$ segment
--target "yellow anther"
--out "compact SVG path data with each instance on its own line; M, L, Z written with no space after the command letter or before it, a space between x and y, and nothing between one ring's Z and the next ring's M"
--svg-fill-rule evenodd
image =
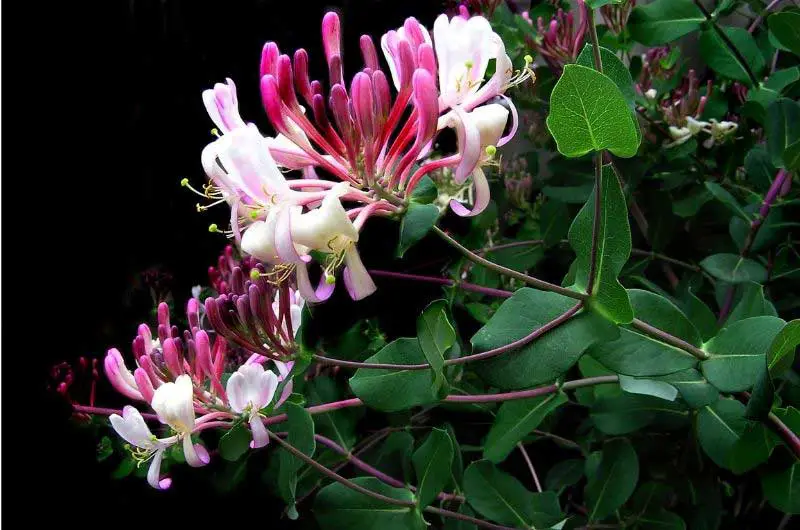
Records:
M208 229L210 233L216 233L220 232L217 224L215 223L213 223L209 225Z
M184 187L188 186L189 182L189 180L188 178L184 178L180 181L180 185L183 187Z
M497 150L496 146L492 145L488 145L485 149L485 153L490 157L492 157L496 154Z

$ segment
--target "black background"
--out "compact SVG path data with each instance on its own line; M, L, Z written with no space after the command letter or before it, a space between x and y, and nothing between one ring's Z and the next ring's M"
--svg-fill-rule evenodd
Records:
M205 214L195 213L196 198L178 184L185 176L198 186L204 181L199 152L213 137L200 92L229 76L237 82L242 115L269 133L258 90L258 68L263 42L275 40L284 54L304 46L311 55L312 78L326 80L319 25L326 9L333 7L342 14L346 72L362 67L357 38L365 32L377 38L412 14L429 27L447 3L443 0L395 1L384 0L304 1L109 0L101 2L4 2L3 83L3 255L3 467L4 515L34 526L55 523L90 528L193 523L263 521L257 524L278 527L281 508L258 490L225 497L193 483L191 471L177 474L172 489L166 493L156 492L140 479L111 480L112 467L95 462L95 436L68 423L68 406L46 390L49 367L61 360L75 361L81 355L101 357L111 345L129 353L137 322L146 321L151 301L141 282L142 271L155 267L170 274L178 308L184 304L192 285L206 281L206 271L226 242L223 237L206 232L209 222L226 223L225 208ZM340 296L325 312L346 321L380 310L391 335L413 330L415 314L440 290L381 284L379 294L357 307ZM390 266L396 228L379 222L365 234L364 258L369 266ZM99 390L98 405L122 404L103 381Z

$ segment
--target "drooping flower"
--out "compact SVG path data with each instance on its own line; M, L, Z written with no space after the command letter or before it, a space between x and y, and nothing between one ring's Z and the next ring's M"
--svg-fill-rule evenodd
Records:
M227 381L227 390L231 409L240 414L245 414L250 425L253 439L250 445L254 448L259 448L268 444L269 438L264 424L259 413L260 409L264 408L272 402L279 383L278 377L272 372L264 369L262 365L255 363L242 365Z
M191 434L195 426L194 396L194 388L189 375L181 375L173 382L165 383L155 390L151 406L157 414L160 421L168 425L177 432L177 437L183 440L183 449L185 458L188 464L193 467L200 467L208 463L209 457L205 449L201 445L192 443Z
M161 439L156 438L152 433L140 413L135 407L128 405L123 408L123 415L113 414L109 418L112 426L119 436L138 449L133 453L135 458L140 462L151 459L150 465L147 476L147 481L154 489L168 489L172 482L170 478L161 478L160 471L164 451L178 440L178 436Z

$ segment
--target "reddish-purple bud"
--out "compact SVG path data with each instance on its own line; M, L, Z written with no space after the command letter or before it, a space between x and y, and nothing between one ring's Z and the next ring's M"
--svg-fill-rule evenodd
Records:
M162 343L164 358L167 367L173 376L177 377L183 374L183 367L175 340L171 338L168 338Z
M371 37L367 35L362 35L360 39L360 47L364 61L365 67L375 71L380 69L378 57L375 45Z
M335 55L341 55L341 33L340 20L337 14L331 11L325 14L322 23L322 37L325 54L328 61Z
M370 76L362 72L358 72L354 77L351 85L352 103L357 126L362 136L366 139L371 139L374 134L374 101Z
M294 55L294 77L296 90L300 93L304 100L310 105L312 101L313 94L310 83L308 68L308 53L303 49L298 49Z
M139 391L146 402L150 403L152 401L155 390L148 374L143 368L139 367L134 372L134 378Z
M260 69L260 76L262 77L266 75L275 75L276 71L277 61L280 54L278 47L274 42L267 42L262 49L262 53Z

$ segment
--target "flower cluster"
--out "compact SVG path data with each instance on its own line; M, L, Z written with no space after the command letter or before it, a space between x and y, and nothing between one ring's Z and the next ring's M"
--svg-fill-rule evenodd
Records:
M600 12L605 23L609 30L616 35L623 33L632 10L636 5L636 0L626 0L621 3L606 5L600 7Z
M373 39L362 35L360 42L365 66L346 84L342 64L339 17L329 12L323 19L322 32L329 77L328 85L309 78L307 51L299 49L289 58L272 41L264 45L260 69L262 102L277 136L266 137L239 116L236 88L232 80L205 91L202 98L220 136L203 151L202 163L211 182L196 192L215 203L226 203L231 207L230 232L245 253L281 271L294 271L301 296L308 302L321 302L331 295L339 268L350 296L357 301L376 289L355 247L364 223L372 216L397 216L403 213L418 181L434 170L451 168L457 185L470 188L471 206L452 199L449 206L460 216L478 215L489 202L489 185L481 167L491 162L495 149L510 140L516 130L517 111L504 94L508 87L531 77L527 66L515 74L503 43L485 18L441 15L434 24L432 33L412 17L400 29L385 34L379 41L390 73L383 72ZM456 129L458 151L445 157L432 155L438 134L445 128ZM312 260L312 252L323 254L321 282L313 287L307 266ZM301 170L304 178L287 179L282 170ZM495 60L495 74L484 80L490 60ZM513 122L508 133L504 135L510 114Z
M574 15L559 8L556 14L547 25L541 16L536 21L538 32L537 38L528 44L542 56L551 70L555 75L560 75L564 65L575 62L583 47L588 21L588 8L583 0L578 0L580 15L577 27L575 25ZM522 16L533 26L533 21L527 12L523 12Z
M169 310L165 303L159 304L157 335L155 339L148 325L141 324L132 346L136 367L132 372L117 348L109 349L104 361L105 373L114 388L127 398L148 404L155 413L155 419L171 429L172 434L158 439L148 427L143 415L133 405L124 407L122 415L112 414L109 419L115 431L132 446L132 456L140 463L151 461L147 479L154 488L167 489L172 480L161 476L161 464L165 450L181 442L185 460L190 466L199 467L209 463L210 457L204 446L193 441L192 436L205 429L219 427L230 428L238 418L249 423L253 439L251 447L263 447L269 441L261 410L273 403L278 388L282 383L282 392L273 407L279 406L292 392L292 383L289 377L293 364L273 360L277 373L263 367L268 357L257 352L266 352L267 343L250 352L245 361L232 368L229 361L234 348L229 347L226 339L200 327L199 302L193 297L187 304L187 317L190 329L181 332L177 326L171 325ZM285 282L281 290L268 300L251 298L253 305L286 307L291 316L283 320L281 336L284 345L291 342L299 324L299 307L303 304ZM242 269L236 266L232 274L234 291L241 281ZM220 309L209 312L212 323L219 317ZM293 297L296 306L289 307L280 302ZM258 315L263 318L275 318L273 310ZM223 387L222 377L225 372L233 372ZM214 298L205 303L216 308ZM267 324L252 323L263 329Z

